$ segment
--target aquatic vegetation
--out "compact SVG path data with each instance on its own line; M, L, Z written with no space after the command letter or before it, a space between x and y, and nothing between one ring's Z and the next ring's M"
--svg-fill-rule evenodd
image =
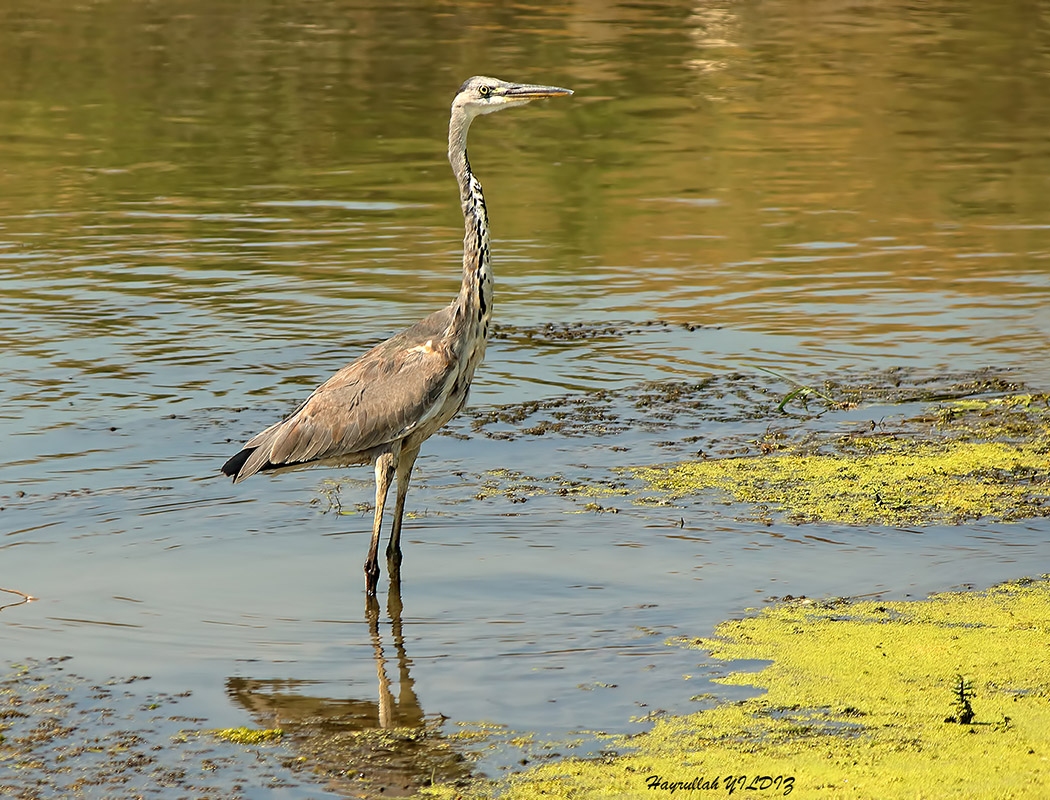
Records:
M814 394L823 399L831 406L844 405L826 392L813 386L800 383L796 380L777 371L764 367L758 366L757 369L791 383L795 388L786 394L777 406L776 411L783 413L790 402L797 399L804 406L809 395Z
M509 799L641 796L650 788L676 788L675 796L708 797L712 788L753 796L923 798L1046 796L1050 791L1050 652L1050 582L1026 580L979 592L944 593L917 602L819 602L803 599L766 608L753 616L720 625L715 637L679 642L706 650L730 666L744 659L770 662L759 672L731 672L721 682L752 685L765 691L758 697L685 716L659 718L650 732L618 740L625 754L598 759L569 759L547 763L496 784L475 783L471 797L498 795ZM970 724L951 724L945 716L961 698L972 704ZM458 796L451 788L438 787L431 792L442 797Z
M736 373L712 375L693 381L651 381L628 387L601 389L503 405L472 408L441 434L468 439L467 433L503 440L545 435L609 437L631 430L660 431L713 422L766 422L772 418L796 422L865 405L960 401L973 397L1023 392L1024 386L1008 380L1003 372L989 369L959 373L922 374L913 370L900 369L857 371L830 379L811 379L806 383L761 367L762 375ZM810 408L806 398L812 396L820 399Z
M226 741L246 745L252 745L269 744L278 742L283 738L284 732L280 729L253 729L242 727L212 730L208 732L216 738Z
M678 497L708 489L721 489L736 499L786 513L793 522L824 521L864 524L926 524L938 522L955 522L987 516L1005 520L1050 514L1050 481L1045 474L1047 455L1044 449L990 442L980 443L955 442L946 445L893 439L880 442L869 453L845 455L791 454L689 462L665 468L640 469L635 473L653 487Z
M525 503L530 497L555 496L574 498L605 498L629 494L623 479L592 479L588 480L572 479L559 474L542 477L530 476L515 470L503 469L487 470L479 492L474 497L480 500L493 496L505 497L513 503ZM600 510L595 503L588 503L586 510Z
M976 697L976 692L973 688L972 681L967 680L963 675L957 674L952 684L952 690L954 697L954 714L946 718L945 722L957 722L961 724L971 724L976 716L970 701Z
M916 524L955 523L981 517L1010 520L1050 514L1050 422L1045 395L1028 395L984 400L957 401L934 408L929 415L889 434L876 430L867 435L767 448L770 454L687 462L634 470L651 487L676 498L718 489L734 500L785 514L793 522L825 521L852 524Z

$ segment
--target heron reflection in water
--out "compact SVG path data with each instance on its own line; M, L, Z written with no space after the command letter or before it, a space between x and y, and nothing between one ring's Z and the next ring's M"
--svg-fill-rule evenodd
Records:
M221 467L237 483L263 470L320 462L335 464L375 464L375 504L372 537L364 567L367 595L374 595L379 574L378 553L382 520L389 487L396 475L396 498L387 554L390 571L401 563L400 541L405 501L413 467L422 443L454 417L464 406L475 370L483 358L492 315L493 275L490 260L489 223L481 185L471 170L466 151L467 131L475 117L537 100L573 94L565 88L508 82L478 75L465 81L452 102L447 153L458 185L465 225L462 286L453 302L360 356L319 386L290 416L259 433Z
M281 678L228 677L225 687L230 699L250 713L258 726L282 729L288 743L300 756L296 764L324 777L329 789L350 796L413 796L433 782L458 783L472 776L470 762L464 758L457 740L445 733L441 714L425 714L415 688L402 625L403 603L395 571L389 584L386 609L390 627L385 647L379 603L373 595L367 598L365 618L378 682L378 697L361 697L361 681L348 681L346 691L333 696L318 695L316 681ZM339 681L323 681L324 686L338 685Z

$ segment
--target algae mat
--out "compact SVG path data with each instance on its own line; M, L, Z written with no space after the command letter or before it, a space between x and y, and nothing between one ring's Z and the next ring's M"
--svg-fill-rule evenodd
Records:
M543 765L497 785L476 785L474 797L495 793L511 799L663 796L690 797L954 798L959 797L1030 798L1050 795L1050 583L1045 579L1003 585L984 592L944 593L919 602L815 602L802 599L767 608L751 617L721 624L715 638L687 642L731 664L745 658L771 661L761 672L732 672L722 682L753 685L766 691L759 697L689 715L662 719L647 733L617 740L629 753L605 759L567 760ZM463 797L459 791L436 790L446 797Z
M857 525L908 525L957 524L982 518L1010 521L1050 514L1050 398L1045 394L1016 394L997 398L957 400L929 406L919 418L869 424L869 429L843 435L811 434L803 440L791 441L789 432L779 431L760 442L761 455L709 459L636 469L634 474L675 501L714 490L757 509L762 515L781 514L792 523L833 522Z
M778 393L770 383L731 376L696 384L647 384L622 393L600 392L537 403L499 407L474 416L470 429L496 439L550 435L606 437L631 431L667 437L651 444L676 460L652 464L632 463L621 455L617 466L590 466L553 475L531 475L516 469L493 469L475 477L481 487L474 499L504 498L514 504L543 496L561 496L576 504L572 511L625 511L631 507L678 511L684 527L687 516L726 516L773 525L779 523L893 527L964 524L976 521L1013 522L1050 515L1050 396L986 374L922 380L899 373L856 375L847 383L822 382L818 388ZM612 451L629 451L627 446L610 445Z

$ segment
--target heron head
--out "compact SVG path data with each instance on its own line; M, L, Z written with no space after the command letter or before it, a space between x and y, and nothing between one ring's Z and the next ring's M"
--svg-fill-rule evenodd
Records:
M463 83L453 101L453 110L460 109L472 117L477 115L491 113L502 109L525 104L534 100L574 94L571 90L552 86L512 83L485 76L474 76Z

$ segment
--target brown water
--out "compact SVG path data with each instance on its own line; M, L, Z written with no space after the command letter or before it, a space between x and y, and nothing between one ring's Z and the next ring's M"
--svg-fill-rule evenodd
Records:
M766 366L806 380L897 366L932 373L995 367L1044 390L1050 382L1050 3L755 2L616 4L582 2L549 9L494 4L182 1L69 3L11 0L0 5L0 502L0 584L42 598L0 615L0 649L6 658L73 654L81 672L152 674L172 688L191 688L216 725L239 724L294 697L367 725L379 722L376 647L412 694L407 721L438 714L560 735L575 728L629 730L653 708L692 709L698 656L663 646L666 634L697 634L766 595L883 592L901 594L1046 571L1047 522L922 530L768 531L712 512L678 529L678 514L571 514L553 498L522 505L475 499L486 470L509 467L542 475L666 460L660 440L688 435L628 431L615 440L553 436L512 439L435 437L420 460L404 569L403 613L366 614L360 573L370 516L324 513L336 479L344 511L369 498L368 470L299 472L232 486L213 475L241 440L287 411L309 388L362 349L447 302L458 287L459 209L444 153L448 102L463 78L476 73L573 87L575 97L479 120L471 132L471 163L485 186L493 227L501 337L493 341L471 397L480 408L655 380L693 380ZM579 339L527 334L548 322L603 326L613 321L629 331ZM740 420L698 425L707 437L741 430Z

